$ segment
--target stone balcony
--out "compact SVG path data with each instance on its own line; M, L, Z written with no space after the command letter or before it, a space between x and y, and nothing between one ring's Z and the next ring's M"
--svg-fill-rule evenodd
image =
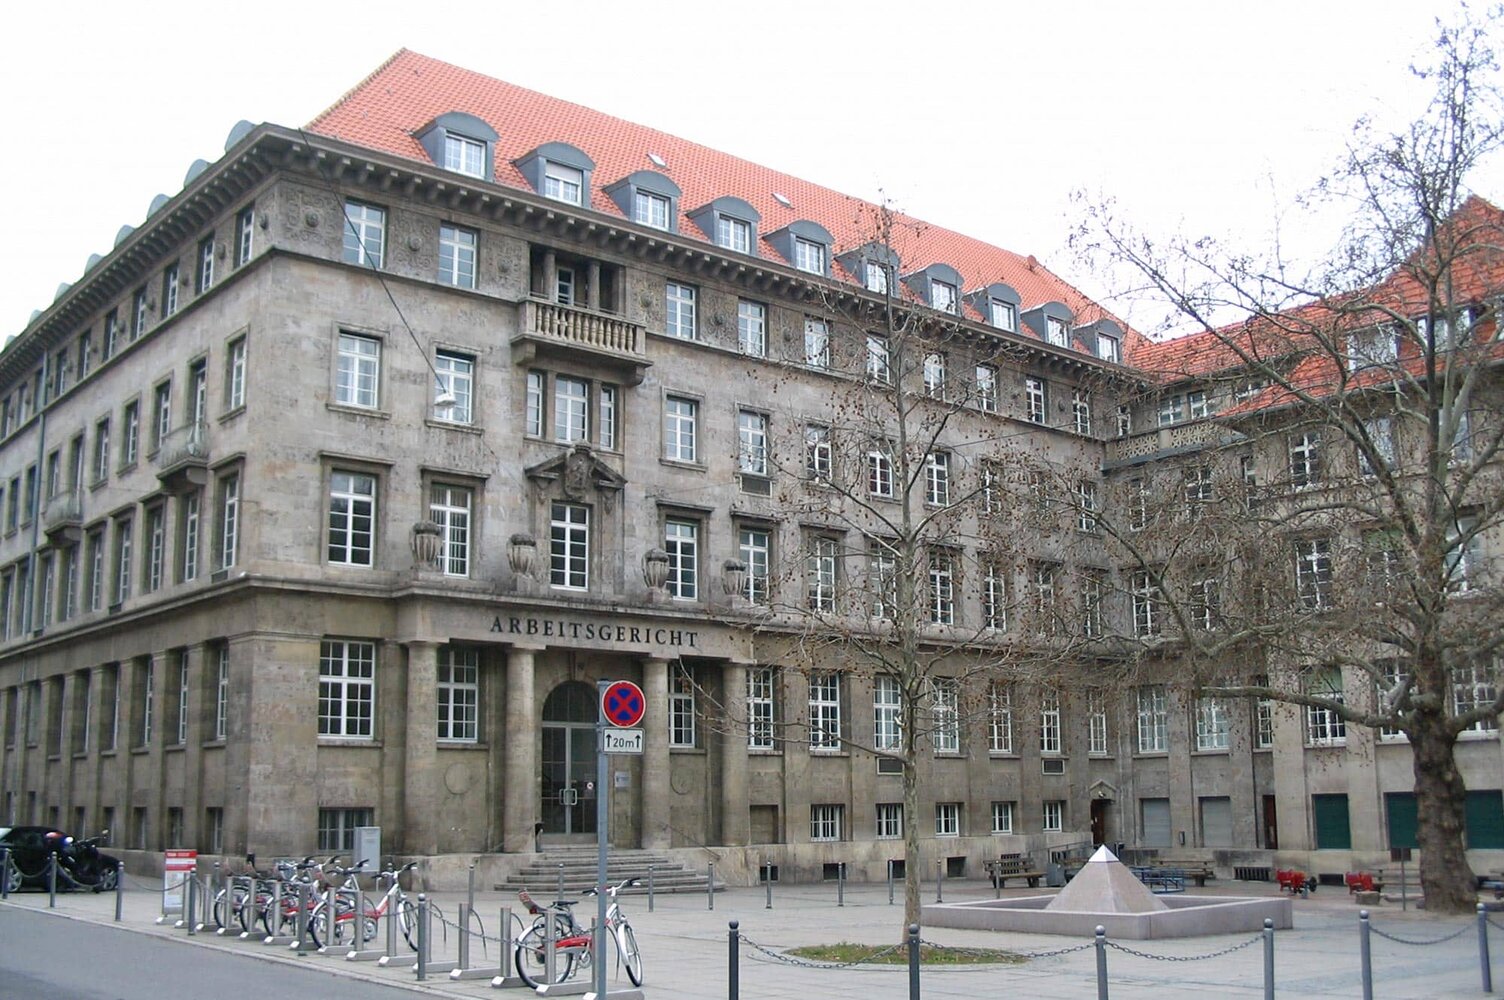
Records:
M1202 420L1159 427L1149 431L1107 441L1103 464L1105 470L1142 463L1153 459L1225 446L1243 440L1242 435L1212 420Z
M569 358L621 371L622 382L631 385L640 384L650 363L645 354L645 328L618 315L535 298L520 302L518 329L511 342L514 364L529 364L539 357Z
M162 441L156 456L156 474L164 490L174 494L181 494L207 485L209 478L209 431L207 423L201 421L184 425L174 430Z
M67 491L56 494L47 501L43 513L43 529L50 543L55 545L76 543L82 538L83 506L83 491L75 487Z

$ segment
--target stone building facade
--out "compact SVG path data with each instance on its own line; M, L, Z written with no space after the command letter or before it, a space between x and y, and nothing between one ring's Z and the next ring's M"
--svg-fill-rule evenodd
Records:
M543 845L594 836L594 687L601 678L636 680L648 695L644 755L612 758L611 839L618 847L682 851L737 878L765 858L797 878L844 860L856 877L882 878L904 823L922 824L927 855L972 875L995 852L1105 842L1336 870L1385 848L1384 795L1410 787L1405 750L1350 731L1344 746L1311 746L1299 709L1232 706L1211 730L1177 691L1006 682L1007 701L966 708L921 763L921 816L895 814L899 779L868 748L887 695L831 648L814 668L792 662L790 637L805 627L769 607L823 599L819 540L840 534L817 490L787 468L816 452L845 392L874 373L869 310L897 302L944 334L914 377L956 387L942 444L960 483L977 481L996 441L1105 498L1136 468L1183 452L1199 417L1151 429L1161 397L1130 364L1143 341L1036 262L937 228L887 241L851 221L858 203L788 176L403 51L307 129L238 125L216 163L200 164L0 353L0 612L0 789L4 820L112 830L115 845L147 853L182 844L210 854L299 854L347 847L354 826L379 825L389 853L524 856ZM1080 530L1081 495L1046 532L1017 505L971 517L936 649L1015 641L993 605L1036 606L1047 584L1064 606L1105 581L1104 628L1127 627L1132 607L1102 538ZM1469 787L1498 796L1504 768L1493 734L1462 746ZM1317 852L1314 810L1343 794L1351 851ZM994 582L968 547L991 530L1021 553ZM832 588L869 576L855 532L830 568ZM810 736L817 715L838 739Z

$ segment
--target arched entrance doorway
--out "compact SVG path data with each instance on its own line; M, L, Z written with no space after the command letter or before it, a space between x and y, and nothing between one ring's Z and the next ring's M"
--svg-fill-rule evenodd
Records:
M596 756L595 733L597 699L595 687L584 682L570 681L558 686L549 694L543 706L541 732L541 791L540 814L543 834L557 838L575 835L594 835L596 831L596 793L595 784Z

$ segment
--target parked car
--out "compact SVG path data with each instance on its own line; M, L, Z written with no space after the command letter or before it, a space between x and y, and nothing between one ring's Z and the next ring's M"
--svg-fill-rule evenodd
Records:
M48 884L48 857L56 851L59 859L57 884L60 889L88 888L94 891L113 890L117 881L118 859L98 851L98 844L109 835L107 830L94 837L80 839L48 826L0 827L0 846L9 850L9 860L4 874L8 891L16 891L23 887L46 888Z

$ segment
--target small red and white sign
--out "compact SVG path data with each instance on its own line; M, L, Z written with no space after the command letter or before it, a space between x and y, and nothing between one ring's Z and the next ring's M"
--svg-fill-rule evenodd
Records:
M641 721L645 711L645 697L640 687L631 681L617 681L612 683L604 690L601 700L601 710L608 724L622 728L636 727Z
M184 885L185 879L195 877L197 866L197 850L166 850L164 854L163 899L163 913L183 913L185 892Z

